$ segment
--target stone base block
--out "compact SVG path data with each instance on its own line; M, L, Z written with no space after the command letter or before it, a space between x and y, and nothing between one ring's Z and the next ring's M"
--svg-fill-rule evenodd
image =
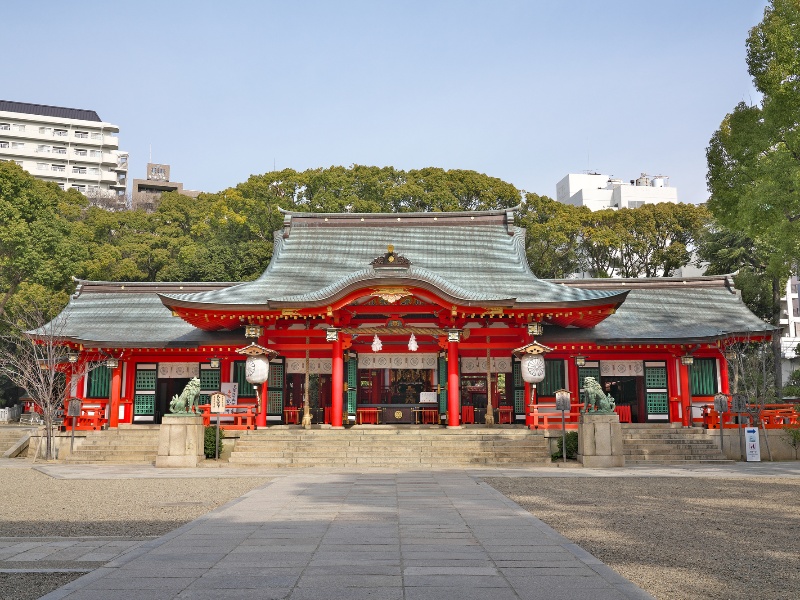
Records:
M156 468L190 468L195 467L205 459L204 450L204 429L202 416L196 415L167 415L163 417L159 432L159 439L158 452L155 463Z
M625 464L622 431L618 414L597 414L585 413L581 415L579 427L579 435L578 460L586 467L604 468L609 467L623 467Z

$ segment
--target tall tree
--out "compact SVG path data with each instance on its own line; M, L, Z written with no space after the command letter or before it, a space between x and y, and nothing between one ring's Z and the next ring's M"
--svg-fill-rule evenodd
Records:
M755 86L762 95L761 105L738 104L723 120L719 129L712 137L707 151L708 169L707 181L711 195L708 206L720 223L729 229L742 232L761 246L773 248L767 262L766 274L772 279L772 323L779 326L781 282L786 279L796 262L800 249L800 3L796 0L772 0L765 10L763 20L751 30L747 40L747 66ZM778 359L780 350L779 339L772 344ZM780 369L776 369L776 387L780 388Z
M85 256L85 248L75 234L75 227L72 220L80 211L81 206L86 204L86 199L75 191L63 192L53 183L47 183L36 179L12 161L0 162L0 316L4 312L7 304L23 283L38 284L55 293L65 290L71 286L70 276L75 272L77 265Z

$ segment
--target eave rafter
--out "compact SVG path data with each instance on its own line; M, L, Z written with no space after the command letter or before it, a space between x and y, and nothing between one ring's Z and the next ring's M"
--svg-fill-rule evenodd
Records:
M563 306L505 306L452 304L423 288L395 286L371 286L350 293L333 304L324 306L272 309L266 306L260 307L204 307L200 305L170 305L166 299L162 299L173 315L202 330L213 331L225 329L234 330L247 324L265 325L318 319L338 326L362 322L376 324L383 317L397 316L404 319L420 319L434 321L439 327L454 326L458 323L488 319L520 324L537 321L561 327L591 328L615 312L621 302L577 306L568 303Z

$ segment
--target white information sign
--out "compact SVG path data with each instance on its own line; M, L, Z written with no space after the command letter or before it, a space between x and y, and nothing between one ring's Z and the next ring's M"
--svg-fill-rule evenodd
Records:
M221 389L221 393L226 396L225 403L227 406L234 405L238 403L238 383L229 382L227 383L221 383L220 387ZM232 409L226 409L225 413L232 413Z
M745 427L746 453L746 458L747 462L754 461L760 462L760 447L759 432L757 428L753 427Z
M215 393L210 396L210 412L214 414L219 414L224 412L226 407L226 395L222 393Z
M420 397L419 399L420 403L437 403L437 397L436 392L430 392L420 392Z

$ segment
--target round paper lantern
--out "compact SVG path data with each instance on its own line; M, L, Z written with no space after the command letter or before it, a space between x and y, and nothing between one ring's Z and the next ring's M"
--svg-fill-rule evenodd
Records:
M267 381L269 373L269 361L263 356L249 356L246 361L246 368L245 372L246 376L246 381L251 384L261 384Z
M545 373L545 363L543 355L534 355L528 354L521 358L521 372L523 380L528 383L539 383L544 379Z

